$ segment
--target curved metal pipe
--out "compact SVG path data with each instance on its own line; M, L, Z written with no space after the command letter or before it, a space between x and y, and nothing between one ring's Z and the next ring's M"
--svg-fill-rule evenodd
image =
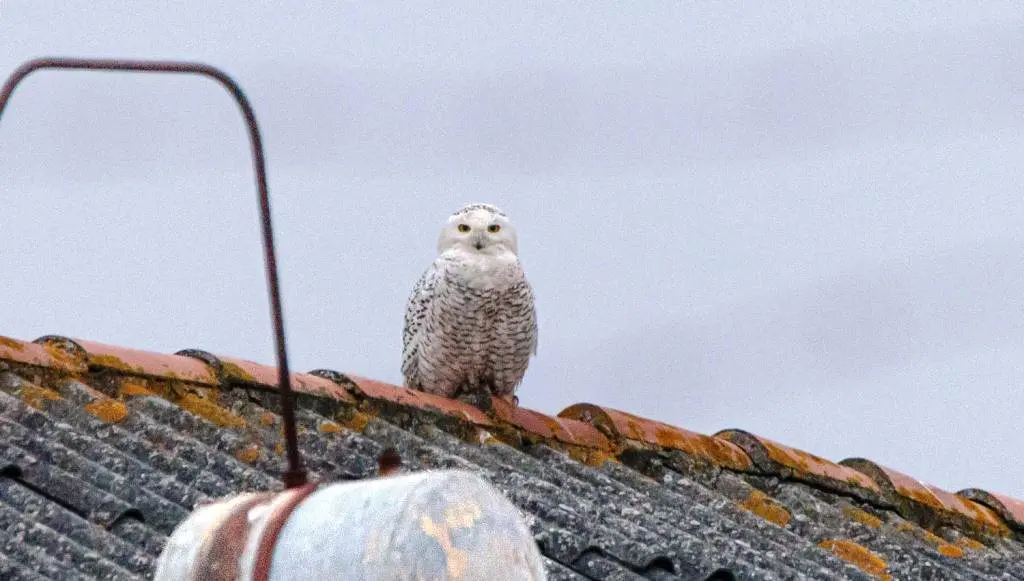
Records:
M266 277L270 299L278 369L278 377L286 444L288 466L283 478L286 488L292 488L306 484L307 476L302 466L298 448L294 412L293 394L291 389L280 295L265 164L262 142L255 115L249 102L239 85L225 73L215 67L201 63L108 59L62 58L38 58L25 62L10 75L0 91L0 119L10 98L18 84L30 74L41 69L59 69L194 74L212 78L225 87L239 105L248 127L257 184Z

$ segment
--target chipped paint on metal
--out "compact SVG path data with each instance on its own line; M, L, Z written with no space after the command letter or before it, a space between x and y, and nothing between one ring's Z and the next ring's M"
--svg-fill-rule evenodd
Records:
M545 579L539 548L518 510L502 494L477 475L460 471L430 471L324 485L297 504L274 542L269 542L271 532L265 523L273 519L266 510L253 514L252 538L247 544L240 571L258 571L261 559L271 578L331 578L339 569L356 579L425 579L475 581L500 578L526 581ZM284 523L283 513L275 522ZM272 504L280 504L280 496Z
M472 502L458 503L451 507L445 509L444 514L445 521L449 527L464 528L468 528L474 526L475 522L482 516L482 512L478 503Z
M429 515L425 515L420 518L420 526L424 533L435 540L445 554L447 570L450 576L455 579L461 578L468 567L469 557L467 551L455 547L452 541L449 527L438 525Z

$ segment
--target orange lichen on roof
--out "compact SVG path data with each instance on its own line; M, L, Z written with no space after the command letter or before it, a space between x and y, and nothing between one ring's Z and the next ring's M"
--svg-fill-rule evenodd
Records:
M84 406L84 410L105 423L118 423L124 420L128 415L128 411L127 407L124 403L114 399L101 397Z
M558 417L552 417L531 409L515 406L500 398L492 398L495 414L499 419L527 432L544 438L557 440L561 442L601 450L610 451L612 447L608 439L604 436L591 425L577 420Z
M884 559L875 553L851 540L845 539L826 539L818 543L819 547L831 552L841 559L852 564L861 570L877 579L888 580L893 579L888 573L888 564Z
M242 428L247 425L246 421L241 417L226 409L210 400L191 393L186 393L180 396L176 402L182 408L215 424L222 427L235 428Z
M1013 524L1019 531L1024 531L1024 501L1003 494L991 492L976 488L963 490L957 493L958 496L988 507L997 513L1006 521Z
M217 359L220 363L225 379L247 383L263 385L269 387L276 387L280 384L278 368L265 365L241 358L228 357L217 355Z
M931 492L939 499L945 509L973 522L980 529L990 534L1001 536L1008 536L1010 531L1007 525L997 513L988 507L931 485L926 485Z
M720 431L716 436L723 438L740 446L753 458L763 457L791 471L795 477L809 482L815 478L833 482L839 485L869 491L875 494L880 494L881 490L873 480L856 470L835 463L810 453L783 445L775 441L740 430L733 429ZM771 466L758 466L763 469L770 470Z
M341 425L335 422L329 421L324 421L319 424L318 428L320 432L325 433L337 433L342 431L343 429Z
M220 364L224 380L262 386L272 389L277 389L280 385L280 380L278 368L239 358L216 356ZM355 398L342 387L327 379L307 374L292 372L289 376L291 380L291 389L297 393L325 397L349 403L355 403Z
M928 489L923 483L907 475L895 470L890 469L868 460L860 458L852 458L841 461L843 465L851 467L871 477L884 487L892 487L899 496L911 499L933 509L942 509L943 505L933 492Z
M749 457L738 447L731 443L721 439L693 432L610 408L580 402L560 412L559 417L577 420L590 424L613 440L624 439L681 451L687 455L707 461L714 465L741 471L751 470L752 463Z
M373 416L357 411L346 415L342 424L346 428L358 432L362 432L370 422Z
M349 403L355 403L355 398L343 387L327 379L309 374L299 373L292 373L292 387L296 392L321 397L325 397Z
M61 350L48 348L50 346L24 342L0 335L0 360L40 367L51 368L77 373L85 370L85 363L77 360Z
M769 457L773 460L797 471L809 472L823 477L845 482L873 490L879 491L878 486L866 476L856 471L852 470L810 453L783 445L764 438L762 442L768 450Z
M323 421L313 429L324 435L350 429L362 431L386 403L438 413L475 425L485 443L505 442L510 431L568 445L563 447L575 460L596 464L615 457L626 443L682 452L690 457L739 472L757 471L797 479L828 490L836 490L881 508L892 508L925 527L946 523L985 540L989 535L1008 536L1011 527L1024 533L1024 501L975 489L953 494L867 460L852 459L836 464L819 457L740 430L725 430L711 437L614 409L584 403L572 405L554 417L496 398L492 410L486 413L470 404L368 379L321 370L313 374L290 373L291 387L298 393L354 404L333 408L332 421ZM0 361L63 371L80 379L90 371L116 382L116 397L112 399L109 384L103 383L106 393L86 402L83 410L108 423L124 422L130 412L123 401L133 396L160 396L222 427L245 428L246 419L218 404L216 398L196 394L221 386L222 380L271 389L278 387L278 368L242 359L213 356L204 352L183 351L181 355L167 355L48 335L32 343L0 336ZM742 508L780 526L788 526L792 514L782 505L757 490L739 503ZM939 553L955 559L966 550L985 546L965 536L952 544L919 526L907 524L905 528L934 546ZM16 394L28 405L41 409L66 394L70 403L82 401L67 392L24 383ZM850 505L842 510L849 519L875 529L883 525L882 519ZM235 453L241 461L255 462L263 452L254 443ZM252 418L252 422L284 429L278 416L268 412ZM829 539L829 550L856 553L852 541ZM39 374L48 387L55 374Z
M843 508L843 512L848 518L871 528L880 528L883 524L882 520L868 512L854 506L848 505Z
M5 336L0 336L0 357L8 351L14 351L19 352L25 350L25 344L17 340L9 338Z
M69 371L73 373L85 372L88 368L87 364L84 358L69 352L58 345L50 343L43 343L42 346L53 362L49 366Z
M975 528L989 534L1004 536L1010 533L1008 527L992 509L934 486L923 483L901 472L862 458L851 458L842 461L842 465L851 467L871 477L890 495L895 494L900 498L910 500L939 513L951 514L973 524Z
M155 392L149 389L147 385L138 380L130 379L124 379L121 383L118 389L118 395L124 397L124 396L135 397L141 397L156 396Z
M246 463L252 463L257 461L261 455L259 446L254 443L245 446L236 451L234 455L236 459Z
M939 553L947 557L954 558L962 558L964 554L963 549L949 543L943 543L937 546Z
M44 409L46 401L57 401L63 399L57 392L31 383L25 382L21 387L18 394L23 402L27 405L40 410Z
M909 522L901 522L895 526L897 530L907 533L931 545L941 554L947 557L954 558L960 558L964 556L964 551L963 547L950 543L932 532L914 524Z
M493 421L483 412L474 406L460 401L438 396L352 375L347 375L355 384L358 393L362 396L371 400L381 400L404 406L410 406L429 411L438 412L464 420L477 425L494 425Z
M923 531L926 533L924 537L929 543L934 545L939 553L950 558L962 558L964 555L964 549L946 541L940 537L929 531Z
M90 367L106 368L130 374L151 376L166 379L185 381L213 386L218 383L211 369L204 363L192 358L176 355L169 355L112 346L94 342L75 339L74 342L83 348L87 354L87 360Z
M784 528L790 521L792 517L791 513L783 506L761 491L753 489L744 501L737 505L763 519Z
M962 548L975 551L984 549L986 545L970 537L965 536L960 538L956 541L955 545Z
M851 468L830 461L810 453L783 445L753 433L739 429L725 429L715 434L718 438L723 438L737 445L753 458L764 458L793 472L794 478L812 483L815 479L836 484L835 488L845 488L858 489L878 496L882 492L877 484L865 475ZM761 469L771 470L771 465L759 465Z

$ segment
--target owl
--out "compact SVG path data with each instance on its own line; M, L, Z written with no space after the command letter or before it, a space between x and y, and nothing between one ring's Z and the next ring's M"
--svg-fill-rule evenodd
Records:
M438 256L416 283L408 300L404 321L402 371L406 387L451 398L466 399L481 408L490 404L490 395L511 399L524 376L530 359L537 351L537 324L533 292L519 259L515 227L504 212L491 204L470 204L453 213L442 228L437 245Z

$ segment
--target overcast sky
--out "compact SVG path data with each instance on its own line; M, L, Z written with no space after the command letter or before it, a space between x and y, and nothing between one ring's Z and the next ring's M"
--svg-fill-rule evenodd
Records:
M326 367L399 383L402 318L408 291L434 255L437 232L448 214L469 201L498 203L518 224L522 259L538 296L540 347L520 391L522 404L553 414L576 401L604 404L702 432L742 428L830 458L864 456L950 490L978 486L1024 497L1021 420L1024 410L1024 163L1024 4L1009 2L822 2L756 7L754 2L586 3L497 2L425 3L335 2L296 9L281 3L166 2L127 12L120 3L0 0L0 70L4 76L26 59L43 55L197 59L235 75L252 100L264 134L280 261L290 358L296 370ZM0 257L4 282L0 334L28 340L50 332L166 353L192 347L274 363L250 156L242 119L226 92L205 78L40 71L18 89L0 126Z

